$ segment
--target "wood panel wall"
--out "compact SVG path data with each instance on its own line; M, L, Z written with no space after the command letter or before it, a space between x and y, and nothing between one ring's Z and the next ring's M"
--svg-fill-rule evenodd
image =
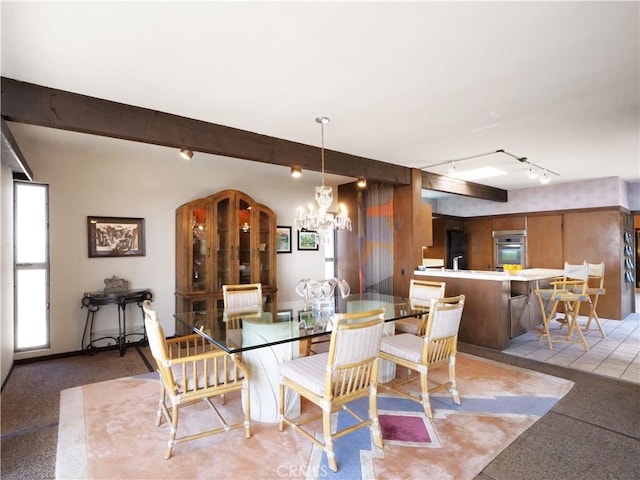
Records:
M527 266L538 268L551 268L558 269L563 268L564 258L563 233L563 215L555 214L557 215L541 215L529 216L527 219Z
M633 296L624 291L630 288L624 282L621 257L622 253L623 231L622 233L623 216L620 211L599 210L595 211L564 212L564 232L563 239L564 261L571 263L581 263L585 260L590 263L605 262L605 287L608 293L600 297L597 310L600 317L620 319L624 318L631 313Z

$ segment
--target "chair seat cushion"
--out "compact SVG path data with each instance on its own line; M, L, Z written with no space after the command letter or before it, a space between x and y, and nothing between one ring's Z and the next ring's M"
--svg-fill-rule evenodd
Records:
M383 337L380 348L382 352L416 363L420 362L425 339L415 335L405 333L405 334Z
M321 353L288 361L279 365L279 371L280 375L296 383L317 395L322 395L328 359L328 353Z
M418 335L419 327L423 319L417 318L406 318L404 319L400 319L395 322L395 328L396 332L409 333L414 335Z

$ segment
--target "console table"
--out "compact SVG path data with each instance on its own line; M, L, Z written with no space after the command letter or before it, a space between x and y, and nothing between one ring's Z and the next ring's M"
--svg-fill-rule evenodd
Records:
M127 337L133 335L142 337L138 343L143 344L147 343L146 330L144 327L144 314L142 310L142 302L146 300L152 300L152 294L150 289L138 289L107 293L103 291L84 293L81 308L87 308L87 316L82 339L81 348L91 354L94 353L94 342L107 339L112 339L118 345L121 357L125 354ZM104 305L116 305L118 313L118 332L101 334L99 333L94 333L94 327L95 313ZM132 303L136 303L141 310L143 317L143 328L142 332L127 332L126 321L126 306ZM85 345L85 340L88 335L88 341Z

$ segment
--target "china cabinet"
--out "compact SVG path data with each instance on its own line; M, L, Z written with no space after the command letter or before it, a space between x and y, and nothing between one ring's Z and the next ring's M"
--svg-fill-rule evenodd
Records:
M276 215L270 208L256 202L247 194L234 190L225 190L205 198L192 201L176 209L176 312L211 310L222 306L222 285L229 284L261 283L264 295L271 301L275 300L277 274L276 269ZM176 324L176 334L184 334L183 327Z

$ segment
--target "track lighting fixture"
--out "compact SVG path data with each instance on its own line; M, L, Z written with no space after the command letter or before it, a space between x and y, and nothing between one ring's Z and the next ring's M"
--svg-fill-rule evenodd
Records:
M363 177L359 177L357 181L357 187L361 188L365 188L367 184L367 180Z
M532 166L530 166L527 171L527 174L528 178L533 179L537 178L539 176L539 172L538 169Z
M301 168L297 166L292 166L291 169L291 177L294 178L298 178L301 176L302 172Z
M462 161L499 153L502 153L512 157L518 161L527 164L528 168L526 174L531 179L539 178L541 184L547 184L552 180L552 175L559 176L559 173L540 166L530 161L525 157L519 157L502 149L478 154L453 160L449 160L422 167L419 169L423 170L434 167L450 164L447 175L454 176L459 175L457 170L456 163Z

